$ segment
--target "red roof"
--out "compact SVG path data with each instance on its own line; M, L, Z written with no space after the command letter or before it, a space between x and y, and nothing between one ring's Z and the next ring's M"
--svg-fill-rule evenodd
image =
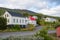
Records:
M34 20L35 20L37 19L32 16L30 16L29 19L33 21Z

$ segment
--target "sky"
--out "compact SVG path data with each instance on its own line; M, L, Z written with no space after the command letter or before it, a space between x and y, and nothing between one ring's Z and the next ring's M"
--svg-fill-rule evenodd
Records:
M14 9L25 9L33 11L39 13L45 14L45 15L58 16L60 17L60 0L0 0L0 7L4 7Z

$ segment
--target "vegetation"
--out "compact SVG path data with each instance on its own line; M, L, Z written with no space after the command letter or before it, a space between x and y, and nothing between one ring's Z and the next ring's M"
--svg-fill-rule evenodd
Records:
M14 26L10 28L13 30L21 30L20 26L18 25L14 25Z
M7 26L7 22L6 18L0 17L0 30L4 30L7 28L6 24Z
M0 15L2 15L5 11L6 10L0 9Z
M53 40L53 38L51 38L48 34L48 29L46 28L41 29L43 30L38 31L35 35L35 36L40 38L41 37L45 38L43 39L46 40ZM47 29L47 30L46 31L46 29Z
M40 25L40 20L42 19L39 18L37 19L36 20L38 25Z
M0 16L2 13L3 15L6 10L8 11L12 11L18 13L22 13L23 15L26 14L28 14L24 16L27 16L29 14L30 15L34 15L40 17L38 18L47 17L55 18L59 20L60 20L60 17L51 16L43 15L42 13L38 13L40 14L27 10L26 10L22 9L24 10L18 9L12 9L0 7Z
M48 27L50 31L51 30L55 30L55 27L58 25L60 25L60 22L46 22L42 19L41 18L39 24L44 27Z
M1 40L43 40L43 38L39 38L32 36L28 37L30 36L20 37L22 36L18 37L14 36L16 37L11 36L10 37L2 39L0 39Z
M26 13L24 13L23 16L27 17L31 14Z
M33 24L29 24L28 23L27 28L20 29L23 31L31 31L35 29L35 26Z
M0 8L0 15L4 14L4 13L6 10L13 11L14 12L23 14L23 16L27 16L28 17L29 15L34 15L34 16L37 16L39 18L36 20L38 25L42 25L44 28L35 34L35 36L37 39L35 39L35 38L33 39L33 37L32 38L23 38L23 40L29 39L28 40L34 40L35 39L35 40L39 40L40 37L43 37L44 38L44 40L54 40L48 34L47 32L48 30L55 30L55 26L56 26L60 24L60 17L48 16L47 15L39 14L28 10L20 10L20 9L8 9L8 8ZM35 29L35 26L31 24L28 24L28 27L26 28L21 29L19 25L15 25L15 26L13 26L12 28L5 29L8 27L6 26L6 19L1 17L0 17L0 30L4 30L6 32L6 31L20 31L20 30L26 31L26 30L30 30L30 31L32 30ZM46 22L42 18L51 17L51 18L54 18L58 20L58 22ZM21 39L21 37L10 37L2 40L20 40ZM5 30L6 29L6 30Z
M28 24L28 30L34 30L35 26L32 24Z
M2 32L12 32L21 31L21 29L19 25L15 25L9 28L9 25L7 29Z
M41 13L40 14L27 10L14 9L12 9L4 8L0 7L0 15L5 14L3 13L7 10L8 11L13 11L14 12L23 14L23 16L27 16L28 17L30 15L34 15L38 17L37 22L38 25L47 26L49 26L53 27L57 25L60 24L60 22L59 24L60 20L60 17L57 17L44 15ZM47 17L56 18L59 22L54 23L56 22L50 23L46 22L41 18L46 18ZM55 28L53 28L53 29L54 29Z

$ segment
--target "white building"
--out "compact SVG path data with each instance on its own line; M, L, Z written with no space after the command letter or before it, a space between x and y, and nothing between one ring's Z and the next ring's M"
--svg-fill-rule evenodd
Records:
M21 14L15 12L7 11L6 11L3 16L5 18L7 18L7 25L17 25L26 26L28 24L32 24L36 26L36 20L33 21L31 20L27 17L25 17Z
M47 22L56 22L57 20L56 19L47 17L47 18L44 19L46 23Z

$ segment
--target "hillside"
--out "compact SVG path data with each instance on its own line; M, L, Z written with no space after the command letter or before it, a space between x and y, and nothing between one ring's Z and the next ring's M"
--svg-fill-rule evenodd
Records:
M27 13L33 15L37 15L37 13L27 10L23 9L24 10L18 9L12 9L4 8L0 7L0 15L3 14L7 9L7 11L11 11L24 14L25 13Z
M35 15L41 18L42 17L50 17L58 19L60 19L60 17L56 17L52 16L44 15L43 14L34 12L29 10L21 9L12 9L0 7L0 15L1 15L7 10L8 11L17 12L15 13L20 13L26 16L29 15Z

